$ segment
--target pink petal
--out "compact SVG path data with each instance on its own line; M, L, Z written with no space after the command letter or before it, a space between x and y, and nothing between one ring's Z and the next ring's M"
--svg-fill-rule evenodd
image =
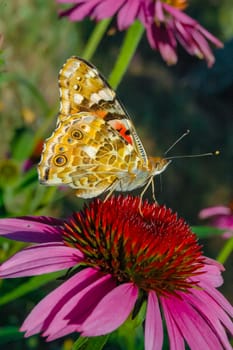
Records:
M147 34L149 42L152 48L157 49L160 51L161 55L165 61L169 64L174 64L177 62L176 45L176 41L174 37L173 32L168 28L162 25L159 27L155 23L147 27Z
M87 318L79 329L83 336L94 336L103 335L111 332L117 328L126 320L133 308L137 298L138 294L138 288L131 283L125 283L115 288L102 299L96 307L88 318Z
M202 282L203 289L204 289L206 293L207 293L214 299L216 303L218 303L221 307L223 309L232 317L233 317L233 308L232 306L222 294L216 289L212 287L207 283L206 284Z
M206 320L189 304L185 300L181 300L176 297L171 297L166 299L166 306L175 321L183 336L192 350L209 349L222 350L222 347L217 336Z
M208 67L210 67L214 64L215 60L214 56L207 41L202 34L200 34L196 29L192 29L194 30L191 30L191 34L197 45L198 46L202 56L207 60Z
M87 268L74 275L48 295L33 309L24 322L21 328L21 331L27 331L26 336L30 336L37 333L47 329L62 307L67 304L72 297L79 293L88 286L100 278L100 272L91 268Z
M183 337L181 333L174 320L173 319L172 314L170 314L170 311L168 307L167 309L166 298L162 297L160 299L163 307L163 311L166 323L169 338L170 346L170 350L185 350L185 346Z
M87 319L96 307L97 304L102 300L104 296L116 287L116 284L111 275L104 275L99 272L99 278L90 283L84 288L79 292L72 296L69 301L62 306L47 329L43 336L48 336L47 340L53 340L61 336L60 334L66 334L70 333L71 328L79 331L80 326L82 327L83 322Z
M220 215L229 215L231 212L230 208L225 206L214 206L212 207L206 208L201 210L199 213L199 218L202 219L206 219L213 216Z
M162 349L163 339L163 328L162 321L158 299L155 292L154 291L150 292L149 291L147 309L145 324L145 350L152 350L156 349L158 350Z
M206 318L211 325L215 333L216 333L226 349L230 350L232 349L226 336L225 330L222 325L219 321L221 321L228 330L233 334L233 323L225 312L205 291L201 290L193 290L191 294L186 293L185 296L183 292L184 299L185 299L196 308L196 310Z
M0 235L10 239L26 242L37 243L54 242L58 242L62 241L62 236L58 226L62 226L63 222L62 220L56 219L49 217L22 217L20 218L14 218L0 219Z
M67 10L61 11L60 16L68 16L70 21L80 21L84 19L85 17L90 16L91 16L94 9L102 0L90 0L92 1L87 1L79 2L78 4Z
M119 11L117 18L118 28L121 30L128 28L133 22L136 18L139 11L140 4L139 0L130 0L125 2L122 7Z
M198 25L198 29L209 41L213 43L216 47L221 48L224 46L223 43L214 36L203 27L200 25Z
M184 24L194 27L195 26L199 23L192 18L186 14L182 11L181 11L176 8L165 3L163 3L163 6L165 10L171 14L171 16L175 17L175 19L176 19Z
M62 270L72 267L80 262L83 258L83 254L79 250L65 246L61 243L47 243L26 248L20 251L0 266L0 277L5 278L11 278L27 276L36 275Z
M77 3L81 2L81 0L55 0L59 3L69 3L67 4Z
M156 20L157 18L159 22L164 22L165 18L163 10L163 6L160 0L157 0L155 3L155 14L154 14L156 18Z
M152 47L152 49L158 50L158 39L154 33L154 24L147 26L147 38L151 47Z
M184 48L189 54L194 55L200 56L201 55L200 51L192 37L189 32L181 22L175 20L174 22L173 20L174 26L174 31L177 38L177 39Z
M223 279L222 274L221 272L225 270L222 264L212 259L205 257L205 263L204 267L199 270L200 272L204 272L204 273L194 277L190 279L192 279L198 282L201 287L203 287L203 285L207 285L215 288L220 287L223 283Z
M98 21L104 18L112 17L112 16L116 14L116 13L124 3L126 1L124 0L116 0L118 1L112 0L102 0L100 4L93 10L92 17L96 19Z
M222 216L216 217L212 219L212 225L213 225L219 228L224 229L233 229L233 215L229 215L227 216L226 215Z

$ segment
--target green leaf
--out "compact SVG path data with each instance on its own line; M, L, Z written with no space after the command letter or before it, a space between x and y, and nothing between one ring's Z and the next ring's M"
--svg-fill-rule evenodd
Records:
M134 54L141 38L144 32L144 28L140 21L135 21L131 27L129 28L127 32L119 55L116 63L109 77L109 83L115 90L123 78L123 77Z
M232 254L233 250L233 237L229 239L228 239L225 244L223 248L220 252L217 258L217 262L218 261L223 264L224 264L230 255Z
M0 343L1 345L7 343L18 340L23 338L23 334L19 332L18 328L17 327L9 326L8 327L4 327L0 328Z
M17 139L13 142L12 153L12 157L16 160L21 161L25 160L30 157L34 147L34 136L31 132L25 131L20 134L21 133L17 133Z
M3 305L8 303L28 293L33 291L46 284L56 279L64 274L64 271L60 271L58 272L52 273L41 276L32 277L30 280L4 295L0 297L0 305Z
M218 235L222 235L225 230L220 229L215 227L207 226L192 226L191 228L194 233L200 238L207 238Z
M72 350L102 350L107 341L109 337L109 334L106 335L105 335L97 337L89 337L91 338L85 337L79 337L77 341L74 344L72 348Z

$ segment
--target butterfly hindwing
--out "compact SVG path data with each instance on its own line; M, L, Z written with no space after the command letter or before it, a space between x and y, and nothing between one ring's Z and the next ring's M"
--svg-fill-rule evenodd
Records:
M141 159L137 154L132 146L119 136L118 132L102 119L86 112L80 112L69 117L65 120L60 122L50 138L46 140L40 163L38 167L41 182L48 185L60 185L65 184L77 189L76 194L84 198L88 198L96 196L110 188L115 181L122 182L134 180L133 171L138 167L142 167L143 163Z

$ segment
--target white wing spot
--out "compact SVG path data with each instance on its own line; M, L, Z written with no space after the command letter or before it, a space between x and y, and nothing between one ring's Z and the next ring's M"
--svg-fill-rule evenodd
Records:
M104 89L100 90L98 94L99 94L100 98L106 101L111 101L115 98L115 94L114 91L113 91L108 88L102 88Z
M84 98L81 94L75 93L74 96L74 101L76 104L80 104L83 100Z
M62 70L60 71L66 78L70 78L73 74L80 66L80 62L76 61L73 61L72 65L71 65L64 70L62 67Z
M97 149L95 147L89 146L83 146L83 150L87 153L90 158L94 158L96 155Z
M59 92L60 90L60 96L63 96L61 97L67 100L69 100L69 90L67 89L63 89L65 88L61 89L60 87Z
M98 73L95 69L91 69L89 70L88 70L85 76L87 78L93 78L97 76L98 74Z
M63 113L68 114L70 111L70 102L68 100L64 100L61 102L60 111L63 111Z

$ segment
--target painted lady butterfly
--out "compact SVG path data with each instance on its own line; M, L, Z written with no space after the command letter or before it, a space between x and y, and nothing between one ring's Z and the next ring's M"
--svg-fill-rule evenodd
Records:
M38 166L39 179L42 184L49 185L67 185L76 189L76 196L84 198L89 198L97 196L107 191L130 191L143 186L148 187L153 181L154 176L164 171L170 161L166 159L157 157L147 157L146 153L129 116L117 98L115 93L93 65L77 57L70 57L59 72L60 98L61 102L56 129L49 138L45 141L40 162Z

